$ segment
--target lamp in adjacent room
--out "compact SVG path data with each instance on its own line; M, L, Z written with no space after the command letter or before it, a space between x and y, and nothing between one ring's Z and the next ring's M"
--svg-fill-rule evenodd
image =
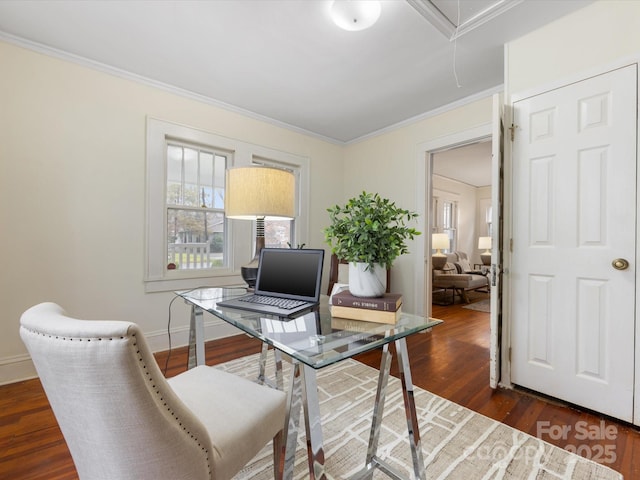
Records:
M450 246L450 242L448 234L444 233L433 233L432 236L432 249L438 250L432 256L432 264L433 268L440 270L446 265L447 258L446 254L442 253L442 250L447 250Z
M487 266L491 264L491 254L490 250L492 247L492 237L488 236L484 237L479 237L478 244L478 250L486 250L480 254L481 260L483 264Z
M227 218L235 219L256 220L256 235L255 254L251 262L241 268L241 273L244 280L251 289L255 286L260 252L265 245L264 226L265 219L276 220L290 219L294 218L295 206L295 177L291 172L277 168L257 166L230 168L226 172L225 214Z

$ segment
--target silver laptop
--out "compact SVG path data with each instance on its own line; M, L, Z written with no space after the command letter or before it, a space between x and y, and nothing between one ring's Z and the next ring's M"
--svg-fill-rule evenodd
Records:
M240 297L219 302L217 306L241 309L284 317L294 317L319 305L324 253L323 249L295 249L263 248L260 253L259 263L255 288L254 292Z

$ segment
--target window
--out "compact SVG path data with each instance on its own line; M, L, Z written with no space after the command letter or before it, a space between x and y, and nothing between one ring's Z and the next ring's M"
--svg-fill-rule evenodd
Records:
M487 234L487 236L493 236L492 214L492 207L490 204L487 208L486 206L485 215L485 219Z
M308 158L216 135L197 129L149 118L147 122L147 177L145 287L147 292L187 289L204 285L219 286L241 284L240 266L249 262L255 251L255 222L226 219L224 215L225 171L229 167L256 164L274 166L292 171L296 178L296 218L290 221L265 223L266 247L282 247L295 246L304 242L308 234L308 197L309 163Z
M167 183L166 187L167 227L167 269L209 269L222 267L227 264L225 248L225 219L224 214L225 168L232 154L198 146L170 140L167 143Z
M448 253L456 251L457 247L458 201L434 196L433 199L433 218L434 220L432 228L434 233L445 233L449 236L450 248L444 252Z
M442 205L443 232L448 234L450 242L450 247L449 251L453 252L457 250L457 202L444 201Z

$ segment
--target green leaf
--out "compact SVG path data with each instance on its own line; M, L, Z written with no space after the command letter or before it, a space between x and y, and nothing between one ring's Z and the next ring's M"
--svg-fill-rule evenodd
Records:
M378 194L362 192L359 196L349 199L344 206L336 205L327 209L331 224L324 229L325 241L331 246L332 252L342 259L352 262L367 262L371 268L376 262L390 267L395 259L400 255L408 252L408 248L405 242L421 234L416 229L406 224L416 219L418 214L398 207L388 199L381 198Z

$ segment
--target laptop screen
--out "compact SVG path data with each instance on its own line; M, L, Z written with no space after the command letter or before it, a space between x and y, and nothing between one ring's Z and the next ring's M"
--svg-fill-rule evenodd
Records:
M256 294L274 295L313 302L319 301L321 284L324 250L318 249L291 249L263 248L260 253L260 260L255 289Z

